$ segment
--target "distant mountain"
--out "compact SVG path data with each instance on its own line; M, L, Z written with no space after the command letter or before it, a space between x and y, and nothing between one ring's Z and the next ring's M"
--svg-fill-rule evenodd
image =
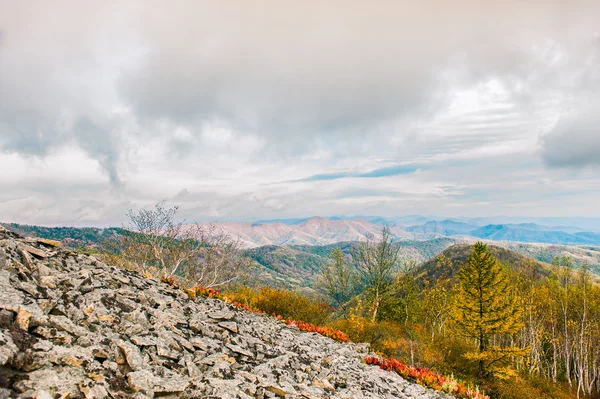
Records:
M496 217L468 218L463 221L481 226L493 224L535 224L539 226L550 226L554 230L570 232L583 231L600 232L600 217L501 217Z
M397 217L367 216L343 216L335 216L319 217L321 218L334 221L356 221L361 220L370 222L375 224L393 227L403 227L427 223L425 222L432 221L442 220L444 219L432 216L413 215ZM260 224L277 223L278 222L289 225L297 225L311 218L305 218L275 219L270 219L258 220L253 223Z
M424 224L407 227L406 231L423 235L435 233L444 236L465 235L478 228L478 226L463 222L451 220L445 220L441 221L429 221Z
M285 222L253 223L223 222L216 225L225 232L241 239L245 247L254 247L264 245L328 245L336 242L364 240L367 236L379 234L383 225L389 226L396 240L429 240L444 237L453 237L481 239L496 241L580 245L600 245L600 233L585 231L578 227L568 226L543 225L531 222L523 223L479 224L486 219L426 219L421 216L413 216L393 218L366 216L361 218L345 217L294 219Z
M419 224L423 224L429 221L436 220L441 220L444 218L438 218L433 216L413 215L407 215L409 216L392 217L370 216L358 216L350 218L352 219L362 219L377 224L392 226L397 227L405 227ZM338 217L338 219L343 219L343 217Z
M499 241L534 242L557 244L579 244L600 245L600 234L588 232L584 232L568 233L564 231L554 230L550 227L533 224L493 224L484 226L471 231L467 234L471 236L490 240Z
M382 226L362 219L352 220L336 220L320 217L313 217L294 224L285 224L281 222L259 223L227 222L220 222L212 223L222 232L240 240L241 244L246 248L250 248L268 245L326 245L339 242L364 240L370 236L377 236L381 234ZM396 239L411 239L415 236L397 227L391 227L391 231Z
M296 225L301 223L307 220L309 218L297 218L293 219L280 219L260 220L256 221L251 224L259 224L278 223L282 223L288 225Z
M378 236L383 226L387 224L396 241L417 240L429 240L445 237L454 237L468 241L475 239L509 242L560 244L565 245L600 245L600 233L583 231L579 227L567 226L550 226L533 223L512 223L480 225L479 220L459 219L426 220L422 223L413 223L424 219L420 216L411 216L394 218L372 217L356 218L333 217L329 218L317 217L302 219L281 219L276 221L254 222L223 222L203 223L207 225L212 224L220 231L240 241L243 248L252 248L267 245L327 245L341 242L365 240L369 236ZM83 245L88 245L107 233L118 229L81 228L75 231L71 227L55 228L7 224L8 228L25 230L30 229L40 236L46 236L51 229L58 237L68 236ZM412 224L405 226L406 221Z
M509 217L505 216L483 217L458 217L448 218L430 215L414 215L387 217L381 216L357 216L338 215L324 218L334 220L357 220L362 219L377 224L382 224L399 227L409 227L417 225L422 225L432 221L441 222L449 220L458 222L462 222L479 227L499 224L506 225L527 224L549 229L555 231L563 231L568 233L589 232L600 233L600 217ZM286 224L297 224L309 218L302 218L300 219L284 219L264 220L260 222L262 223L281 221Z

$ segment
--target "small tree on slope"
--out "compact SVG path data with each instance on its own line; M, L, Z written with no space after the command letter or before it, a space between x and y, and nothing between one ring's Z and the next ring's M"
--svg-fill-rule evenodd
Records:
M361 241L353 252L352 256L357 265L358 272L366 291L372 299L372 313L371 320L375 322L382 302L393 286L395 276L400 264L400 246L393 242L393 238L389 228L385 227L382 230L381 239L377 240L369 236L366 241Z
M142 272L148 271L152 265L167 279L176 275L182 277L189 283L209 288L228 284L242 276L249 268L251 264L250 260L243 256L239 249L239 242L216 230L214 225L205 226L198 223L186 224L182 221L178 222L174 220L179 208L175 206L171 208L165 208L164 202L160 202L152 209L130 210L127 215L130 220L129 230L134 233L124 235L123 248L126 257L138 265Z
M512 370L508 367L504 367L513 356L522 356L526 354L527 350L512 346L502 339L519 331L521 327L521 311L517 305L515 296L504 271L488 250L485 244L478 242L473 246L473 251L457 274L460 282L460 289L453 316L454 330L462 336L475 341L477 345L476 351L465 354L466 359L477 361L480 381L486 378L492 373L499 377L511 375Z
M342 310L345 316L347 310L347 306L351 299L357 295L357 291L358 278L357 274L346 261L343 251L339 247L331 251L330 256L332 263L326 266L323 271L318 280L320 289L324 292L334 306Z

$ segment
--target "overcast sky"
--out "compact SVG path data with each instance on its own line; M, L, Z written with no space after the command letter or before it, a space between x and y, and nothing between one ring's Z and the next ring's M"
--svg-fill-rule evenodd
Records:
M384 215L431 214L451 216L600 216L600 2L596 0L416 1L148 1L22 1L0 0L0 220L37 224L98 225L122 224L126 210L165 200L179 205L190 220L233 220L338 215Z

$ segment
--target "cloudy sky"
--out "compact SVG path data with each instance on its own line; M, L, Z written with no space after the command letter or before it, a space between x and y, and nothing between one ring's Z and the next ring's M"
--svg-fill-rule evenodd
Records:
M415 1L298 1L274 0L240 1L0 1L0 220L39 224L98 225L122 224L126 210L164 200L180 205L187 218L201 220L243 220L321 215L383 215L432 214L450 216L600 216L600 4L597 0Z

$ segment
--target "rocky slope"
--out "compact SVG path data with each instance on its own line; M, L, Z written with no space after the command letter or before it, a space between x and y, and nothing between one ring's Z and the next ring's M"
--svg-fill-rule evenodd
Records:
M222 301L207 298L189 299L183 292L156 281L100 263L96 259L60 248L45 240L21 237L0 228L0 397L47 398L247 398L285 397L290 398L440 398L447 396L408 382L397 375L363 363L362 359L369 350L365 345L337 343L319 335L301 332L273 318L237 309Z

